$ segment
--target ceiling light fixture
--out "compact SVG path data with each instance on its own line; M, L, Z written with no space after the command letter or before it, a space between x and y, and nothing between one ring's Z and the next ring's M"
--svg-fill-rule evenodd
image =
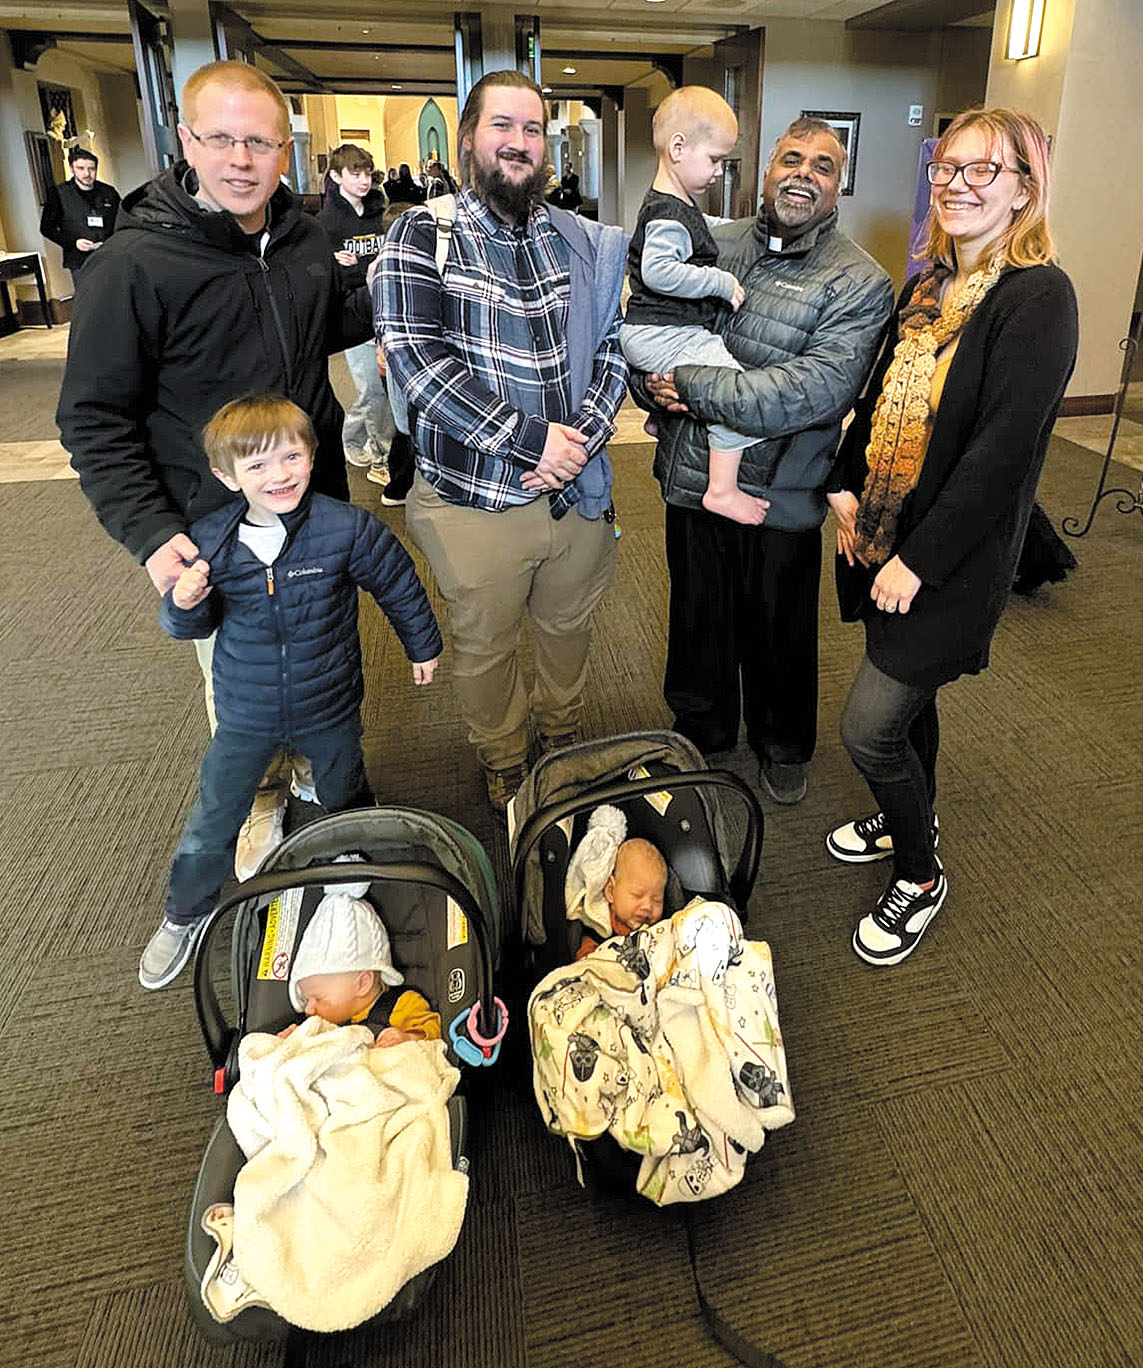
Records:
M1044 0L1014 0L1010 16L1007 49L1007 57L1011 60L1020 60L1038 55L1042 30L1044 10Z
M547 85L542 87L542 93L547 94L552 94L552 87Z
M572 66L566 66L562 69L564 74L572 75L577 73L577 69Z
M395 90L399 90L403 89L403 85L397 83L393 83L391 88Z

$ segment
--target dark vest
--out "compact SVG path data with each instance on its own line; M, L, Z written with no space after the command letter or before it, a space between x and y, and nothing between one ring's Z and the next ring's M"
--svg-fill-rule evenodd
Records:
M712 328L723 301L719 295L688 299L658 294L643 284L641 263L647 223L671 219L681 222L690 236L693 248L688 264L704 267L717 265L718 250L702 212L696 207L652 188L644 198L628 254L631 293L624 320L632 325L669 326Z

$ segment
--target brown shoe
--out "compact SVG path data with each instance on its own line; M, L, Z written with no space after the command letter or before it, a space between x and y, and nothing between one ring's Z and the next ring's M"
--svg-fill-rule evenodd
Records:
M551 735L540 735L539 740L540 755L544 755L577 744L581 739L578 730L574 729Z
M496 813L502 815L506 813L508 805L528 774L528 765L523 761L500 770L484 767L484 774L489 802Z

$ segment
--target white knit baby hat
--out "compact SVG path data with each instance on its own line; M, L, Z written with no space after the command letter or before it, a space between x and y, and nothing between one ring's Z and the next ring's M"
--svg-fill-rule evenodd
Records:
M613 806L603 804L594 809L589 818L587 829L569 863L565 881L565 904L568 919L580 920L598 934L606 938L612 935L609 908L603 890L614 868L618 851L626 836L627 824L624 812Z
M375 970L388 987L404 983L404 975L394 967L387 931L373 907L364 899L370 883L357 884L325 885L324 895L306 929L294 957L289 979L289 999L296 1010L303 1011L305 1003L298 990L298 982L313 975ZM337 856L337 862L360 860L360 855Z

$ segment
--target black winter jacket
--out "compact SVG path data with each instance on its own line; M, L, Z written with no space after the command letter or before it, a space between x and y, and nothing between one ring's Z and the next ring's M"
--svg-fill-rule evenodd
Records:
M328 380L328 356L372 336L371 302L367 291L346 292L324 233L284 185L270 200L270 236L263 256L229 213L205 211L191 196L197 184L189 167L181 162L129 196L121 208L114 237L94 255L76 300L57 421L82 487L105 529L141 561L191 522L234 497L211 474L200 442L202 427L223 403L252 390L273 390L287 395L310 415L318 438L313 481L317 491L348 499L341 434L343 414Z
M115 229L120 197L114 187L97 179L89 191L83 191L71 177L67 182L49 187L43 207L40 225L41 235L61 247L64 267L75 273L90 262L97 253L79 251L74 244L81 238L104 243ZM88 221L93 217L102 220L98 225Z
M368 591L387 615L411 662L429 661L441 653L443 639L408 552L384 524L363 509L308 492L301 506L283 517L288 539L270 568L238 540L238 527L247 506L242 499L194 524L189 532L210 566L211 592L193 610L178 609L169 591L160 607L160 625L176 639L200 639L218 631L213 660L214 697L219 725L233 731L287 740L343 724L357 714L364 693L358 625L358 586Z
M894 552L923 581L906 615L880 612L865 599L867 651L873 665L893 679L920 686L936 685L987 666L991 638L1007 601L1051 431L1076 355L1078 331L1076 299L1068 277L1054 265L1006 271L967 321L952 359L916 486L903 502ZM861 495L868 470L866 456L873 411L896 344L899 309L911 296L915 278L905 287L884 350L841 446L827 488Z
M338 266L344 285L348 288L357 288L365 284L368 266L378 254L384 237L382 223L387 207L386 195L372 188L362 200L363 213L359 216L344 196L338 193L318 212L317 219L330 240L331 251L350 251L359 259L353 267Z
M798 533L819 527L825 514L824 489L844 418L868 373L894 299L889 277L876 262L837 229L835 213L804 235L772 249L763 212L757 218L716 226L712 231L719 250L717 266L735 273L747 295L742 307L725 318L721 330L729 349L745 369L741 373L722 367L680 366L675 372L676 386L692 417L661 422L654 469L668 504L699 509L708 478L708 444L703 424L722 423L739 432L764 439L743 453L738 482L742 490L771 501L765 527Z

